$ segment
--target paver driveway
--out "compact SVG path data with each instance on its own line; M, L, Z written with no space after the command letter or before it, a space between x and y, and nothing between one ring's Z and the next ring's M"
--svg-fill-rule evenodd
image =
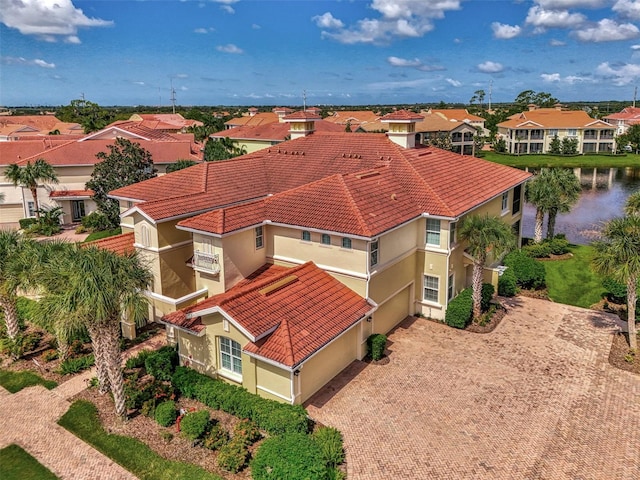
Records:
M310 416L323 423L339 428L344 433L349 479L464 479L479 478L512 479L640 479L640 377L611 367L607 360L611 342L611 333L617 329L613 316L544 301L518 297L510 301L508 314L491 334L475 334L456 330L422 319L407 319L389 337L389 364L371 365L356 361L307 403Z

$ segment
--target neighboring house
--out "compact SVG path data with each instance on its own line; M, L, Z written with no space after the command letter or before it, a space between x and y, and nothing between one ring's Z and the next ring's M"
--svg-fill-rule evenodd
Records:
M379 123L381 116L374 112L369 110L359 111L353 111L337 110L325 118L326 121L347 127L345 126L350 124L352 131L356 131L359 127L363 127L363 130L371 132L371 131L375 131L371 128L366 128L367 125L374 123Z
M0 143L0 191L6 195L0 207L0 224L15 224L22 218L35 216L34 205L30 190L26 188L16 188L4 176L5 167L13 162L22 165L42 158L54 167L59 183L41 185L38 189L38 198L41 208L61 206L63 210L62 223L76 223L97 208L91 197L93 193L85 188L85 184L91 177L94 167L99 161L96 157L97 152L110 153L108 148L116 137L126 138L138 144L150 152L159 174L164 174L167 165L181 159L200 161L202 157L199 146L193 141L193 135L186 134L174 135L151 130L138 126L135 131L129 131L115 127L110 127L75 140L60 142L55 135L39 142L23 141Z
M297 112L296 114L284 116L281 122L270 123L254 126L248 125L235 127L210 135L212 139L219 140L227 137L231 139L238 148L246 150L246 153L251 153L277 144L300 135L300 129L304 130L304 125L300 125L300 113L303 113L314 120L314 130L325 132L340 132L344 131L344 127L333 123L322 120L319 115L305 111L307 112Z
M626 133L630 126L640 123L640 108L634 106L625 107L621 112L619 112L603 117L603 120L616 127L615 135L621 135Z
M182 363L240 385L260 395L296 404L306 399L352 361L364 358L366 338L372 333L386 333L408 315L417 313L443 320L448 302L471 282L472 260L456 237L456 226L467 214L497 214L520 234L524 183L531 174L468 156L415 144L415 125L422 117L402 110L384 117L389 134L374 134L314 132L315 116L306 112L290 115L307 123L300 137L235 159L205 163L165 176L116 190L109 194L120 201L123 232L134 235L133 245L152 268L154 280L149 293L151 318L166 323L168 337L178 344ZM485 271L485 280L496 285L498 276L494 258ZM133 325L124 324L124 334L133 335Z
M426 113L438 115L447 120L458 122L463 122L473 126L480 130L481 135L489 135L489 131L485 127L485 118L470 113L465 109L429 109Z
M186 133L189 128L196 126L203 126L204 124L198 120L186 119L180 114L133 114L128 120L122 123L133 122L148 129L170 133ZM122 122L114 122L109 126L116 125Z
M31 115L29 116L8 116L0 118L0 142L14 141L33 138L38 139L52 134L59 135L66 140L84 135L83 128L79 123L72 123L62 122L52 115Z
M578 142L577 153L609 153L615 151L615 140L614 136L616 128L604 121L591 118L587 113L581 110L576 111L564 110L559 107L553 108L538 108L531 104L529 111L514 114L506 121L498 124L498 137L506 140L507 153L518 154L545 153L549 151L551 142L556 135L561 141L565 138L576 139Z
M272 112L259 112L257 108L253 107L248 109L247 115L231 119L225 122L225 128L228 129L244 126L251 127L255 127L273 123L283 122L285 116L293 112L294 111L286 107L276 107L272 109Z

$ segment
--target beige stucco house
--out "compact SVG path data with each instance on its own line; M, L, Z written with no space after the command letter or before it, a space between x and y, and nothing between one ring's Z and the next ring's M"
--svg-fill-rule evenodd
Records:
M123 232L133 235L133 245L151 266L155 278L149 292L151 318L166 323L169 340L178 344L182 362L267 397L294 403L301 403L349 363L366 355L364 343L371 333L386 333L407 316L418 313L443 320L448 302L471 282L472 260L455 234L457 224L468 215L486 213L499 216L520 233L524 183L530 175L522 171L415 143L415 125L422 117L402 110L384 117L389 134L325 133L313 130L313 117L303 111L299 119L306 125L298 138L232 160L207 163L111 192L120 202ZM361 307L345 317L341 302L346 299ZM497 284L497 271L492 264L485 270L485 280ZM269 293L276 292L279 303L270 304ZM284 309L288 302L297 306L295 312ZM313 328L304 321L313 317Z

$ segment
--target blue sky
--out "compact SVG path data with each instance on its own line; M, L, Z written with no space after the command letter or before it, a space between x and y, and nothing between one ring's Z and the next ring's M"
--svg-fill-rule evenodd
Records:
M118 0L0 0L0 105L64 105L84 94L85 98L102 105L169 105L171 83L179 105L301 105L304 90L308 105L335 104L466 102L481 88L495 102L511 102L522 90L546 91L563 101L594 100L630 100L640 77L640 0L266 0L166 0L144 1Z

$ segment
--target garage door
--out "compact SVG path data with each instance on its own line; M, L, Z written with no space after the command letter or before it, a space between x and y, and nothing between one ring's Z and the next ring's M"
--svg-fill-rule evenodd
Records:
M410 298L411 286L409 286L380 305L374 314L374 318L373 333L381 333L385 334L389 331L410 314Z

